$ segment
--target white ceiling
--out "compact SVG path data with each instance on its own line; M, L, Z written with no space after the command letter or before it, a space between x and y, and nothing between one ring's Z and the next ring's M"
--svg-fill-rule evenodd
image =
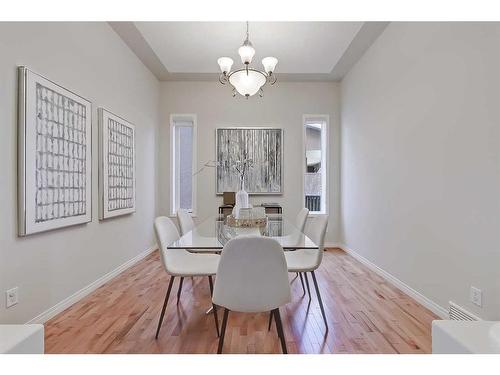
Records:
M260 69L262 57L271 56L277 57L279 61L276 72L296 74L330 73L338 62L363 24L362 22L250 22L250 39L257 51L252 64ZM237 51L245 38L246 26L245 22L136 22L135 25L169 73L218 73L217 59L222 56L230 56L235 62L235 66L242 66Z
M250 38L257 52L251 65L261 69L261 58L272 55L280 60L275 73L281 81L330 81L340 80L358 60L387 26L388 22L250 22ZM130 48L159 80L216 80L219 72L217 59L222 56L231 56L235 62L234 68L242 66L237 51L245 38L246 26L245 22L109 22L110 25Z

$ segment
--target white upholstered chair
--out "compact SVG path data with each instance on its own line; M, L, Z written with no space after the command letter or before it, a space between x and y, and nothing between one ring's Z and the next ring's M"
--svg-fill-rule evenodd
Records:
M160 257L165 270L170 276L170 280L161 313L155 337L158 338L159 333L162 323L170 294L175 277L181 277L181 284L184 277L199 276L207 276L209 281L210 292L213 293L213 283L212 276L216 274L220 258L220 256L215 254L199 254L191 253L183 249L167 249L167 246L179 238L179 234L175 225L170 218L162 216L156 218L154 224L155 232L160 249ZM217 311L214 306L214 315L217 333L219 335ZM178 299L180 294L180 289L179 287Z
M308 236L318 245L318 249L301 249L294 251L286 251L285 256L289 273L290 272L299 273L302 282L302 275L304 275L306 282L310 300L311 297L307 273L310 272L312 276L318 300L325 325L328 330L328 326L322 301L318 285L314 271L319 267L322 261L324 249L324 240L328 223L328 215L318 215L311 218L310 229Z
M309 212L309 209L305 208L302 208L297 215L295 219L295 226L298 230L298 232L292 235L287 236L292 243L296 241L300 241L301 235L304 231ZM296 276L300 276L300 279L304 293L305 295L305 290L304 283L302 275L298 271ZM271 322L272 316L270 316L269 327L271 326ZM310 292L309 294L309 299L310 297Z
M183 236L192 230L195 226L195 224L190 213L185 209L178 209L176 214L180 230L180 235ZM178 287L177 298L177 305L179 302L183 285L184 277L181 277Z
M193 229L195 225L191 215L190 214L187 210L183 209L179 209L177 212L177 217L179 224L181 235L182 236L189 232Z
M296 227L300 232L304 232L304 230L307 218L309 213L309 209L305 208L302 208L299 212L296 217L295 223Z
M230 240L223 248L216 278L213 296L213 304L224 307L223 321L219 338L218 353L222 352L229 311L246 312L265 312L270 311L274 315L283 353L287 353L286 345L279 311L279 307L289 302L291 297L285 257L281 245L273 239L259 236L242 236Z

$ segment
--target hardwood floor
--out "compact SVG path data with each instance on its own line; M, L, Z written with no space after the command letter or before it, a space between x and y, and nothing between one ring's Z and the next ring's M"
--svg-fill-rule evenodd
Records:
M212 315L204 315L210 304L208 278L185 278L180 302L176 306L177 279L171 295L159 339L154 338L159 315L168 283L168 278L161 265L158 252L155 252L45 324L45 348L47 353L216 353L218 340ZM289 353L429 353L431 349L431 321L437 318L434 314L372 272L353 258L338 249L330 249L325 254L322 266L316 271L330 329L325 335L325 328L314 291L311 304L307 295L303 296L300 280L291 274L292 302L280 309ZM275 325L267 332L268 313L250 314L230 313L224 344L224 353L281 353ZM218 319L223 319L221 310Z

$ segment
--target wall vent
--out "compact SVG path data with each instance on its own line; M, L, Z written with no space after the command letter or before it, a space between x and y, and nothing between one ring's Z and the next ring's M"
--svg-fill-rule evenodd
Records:
M464 309L460 306L450 301L449 302L449 317L451 320L464 321L476 321L481 320L480 318L471 313Z

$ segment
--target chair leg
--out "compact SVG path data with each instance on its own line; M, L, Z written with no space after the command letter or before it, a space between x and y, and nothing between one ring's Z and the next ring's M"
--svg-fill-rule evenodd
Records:
M209 282L210 294L212 298L213 295L213 281L212 276L208 276Z
M224 310L223 320L222 324L221 333L219 337L219 341L217 354L221 354L222 352L224 342L224 338L226 329L229 311L226 307Z
M309 297L309 301L311 301L311 297L310 288L307 275L307 272L304 272L303 275L305 279L307 288L307 290Z
M306 292L305 289L304 282L303 278L302 273L299 273L299 275L303 291L303 296L304 296Z
M219 331L219 323L217 313L217 308L215 304L213 302L212 304L214 316L216 329L217 335L218 338L220 336ZM209 282L210 292L212 298L213 292L213 281L212 276L208 276Z
M165 312L167 304L172 287L175 277L173 276L171 276L164 302L161 313L157 329L155 337L155 339L158 339L159 332L161 327Z
M177 304L179 304L181 294L184 278L185 277L181 277L180 279L179 288L178 286L177 300Z
M326 330L328 330L328 326L325 313L324 308L321 297L317 281L315 275L314 271L311 272L312 276L316 291L322 315L326 328Z
M275 316L276 326L281 344L283 354L287 354L286 342L285 340L283 328L279 310L279 308L272 310L272 312Z
M273 318L273 311L271 311L269 315L268 327L268 331L270 331Z

